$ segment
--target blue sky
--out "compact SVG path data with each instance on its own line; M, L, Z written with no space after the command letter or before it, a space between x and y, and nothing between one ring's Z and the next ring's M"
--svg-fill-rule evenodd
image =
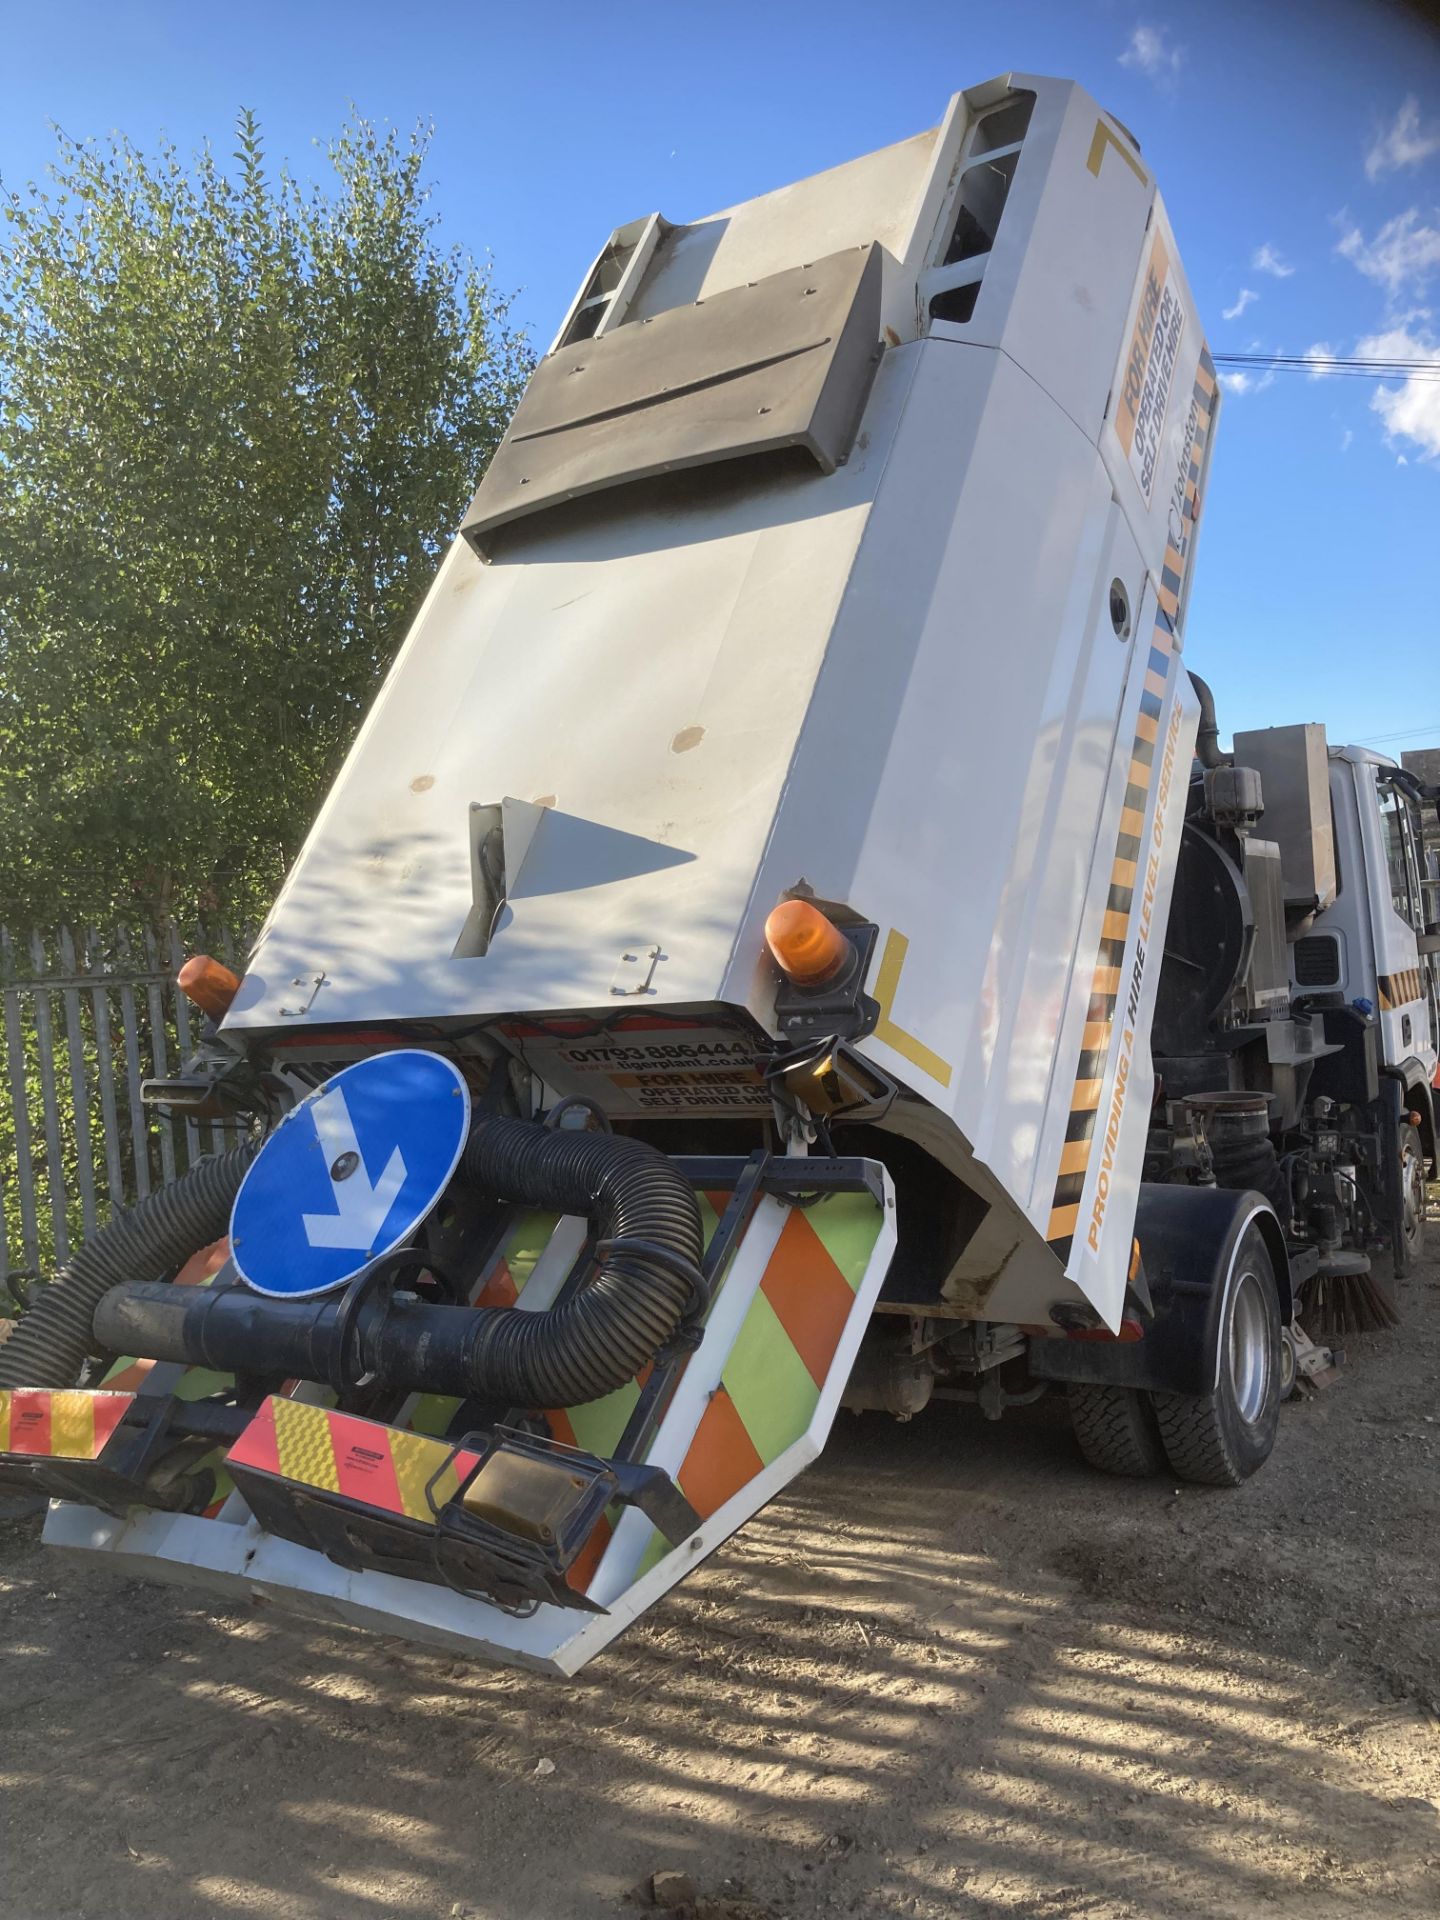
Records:
M305 173L323 165L312 144L336 129L349 107L399 125L435 121L431 175L445 236L493 259L539 344L546 345L584 268L613 225L654 208L684 221L933 124L951 92L1011 67L1076 77L1136 132L1161 184L1213 348L1440 355L1440 39L1423 37L1415 15L1376 0L1292 0L1180 7L1109 0L913 1L904 9L837 0L508 5L254 0L242 9L70 0L62 12L0 0L0 174L10 189L41 173L53 150L50 122L81 138L119 129L144 146L164 130L184 149L209 136L223 152L239 105L259 112L270 152ZM1187 658L1215 684L1223 728L1320 718L1337 738L1401 747L1440 742L1440 633L1431 581L1440 544L1440 388L1283 375L1227 397L1190 616Z

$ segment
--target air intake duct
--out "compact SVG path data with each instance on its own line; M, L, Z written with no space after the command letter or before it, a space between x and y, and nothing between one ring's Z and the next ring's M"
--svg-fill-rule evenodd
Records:
M607 1135L550 1130L530 1122L489 1118L476 1124L462 1156L458 1178L487 1197L589 1218L596 1232L595 1269L585 1286L547 1312L440 1306L378 1287L323 1300L280 1301L239 1286L183 1290L152 1284L117 1286L104 1299L94 1321L97 1338L114 1350L271 1378L296 1375L346 1388L364 1382L394 1389L481 1398L523 1408L565 1407L598 1399L628 1382L670 1339L689 1310L703 1302L701 1222L695 1192L664 1156L644 1142Z

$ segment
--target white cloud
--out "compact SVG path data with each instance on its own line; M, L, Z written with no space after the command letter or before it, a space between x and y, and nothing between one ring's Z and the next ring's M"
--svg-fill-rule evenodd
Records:
M1329 342L1316 342L1306 349L1301 357L1309 361L1325 361L1334 357L1334 350ZM1324 377L1322 373L1315 372L1307 375L1309 379L1314 380Z
M1343 435L1341 443L1341 450L1343 454L1348 451L1354 439L1354 434L1353 429L1346 428Z
M1229 322L1239 318L1249 306L1258 300L1260 296L1255 291L1248 288L1241 288L1234 306L1223 310L1223 318Z
M1365 156L1365 171L1371 182L1402 167L1418 165L1440 149L1440 120L1422 123L1418 99L1411 94L1402 103L1393 122L1375 137Z
M1173 46L1168 43L1164 29L1142 24L1136 26L1126 49L1118 58L1121 65L1141 72L1161 86L1174 85L1188 50L1182 46Z
M1218 378L1228 393L1240 396L1265 392L1274 382L1275 376L1272 369L1258 375L1241 369L1223 369L1218 372Z
M1255 270L1264 272L1280 279L1291 277L1296 269L1284 260L1270 243L1266 242L1257 248L1252 256L1251 265Z
M1357 357L1417 360L1436 370L1428 378L1408 377L1399 387L1379 385L1370 402L1384 423L1388 443L1396 450L1399 464L1409 464L1397 443L1408 443L1426 461L1440 460L1440 343L1425 324L1426 316L1416 313L1387 331L1361 339L1356 346Z
M1385 288L1393 297L1406 288L1422 289L1440 265L1440 228L1421 224L1420 210L1414 207L1386 222L1368 242L1356 225L1346 228L1336 250L1366 276Z

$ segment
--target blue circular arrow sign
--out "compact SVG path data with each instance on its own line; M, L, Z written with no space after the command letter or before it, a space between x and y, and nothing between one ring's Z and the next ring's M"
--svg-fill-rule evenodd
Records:
M470 1105L467 1084L452 1061L422 1050L404 1050L375 1056L341 1070L287 1114L267 1139L245 1176L233 1206L230 1227L232 1253L240 1276L257 1292L274 1297L308 1297L349 1282L373 1260L403 1244L434 1207L455 1171L469 1131Z

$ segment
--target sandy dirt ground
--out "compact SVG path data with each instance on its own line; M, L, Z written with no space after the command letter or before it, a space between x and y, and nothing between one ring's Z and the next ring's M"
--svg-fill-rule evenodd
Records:
M628 1891L657 1869L689 1874L708 1920L804 1920L828 1914L1206 1920L1271 1913L1322 1920L1440 1914L1440 1259L1405 1286L1403 1332L1351 1341L1342 1385L1285 1409L1276 1457L1237 1494L1105 1480L1082 1468L1055 1403L988 1425L968 1409L936 1408L910 1426L843 1416L825 1460L574 1684L549 1683L357 1635L288 1624L276 1612L218 1613L181 1594L49 1564L32 1521L0 1530L0 1914L20 1920L173 1920L252 1915L272 1920L567 1920L636 1913Z

